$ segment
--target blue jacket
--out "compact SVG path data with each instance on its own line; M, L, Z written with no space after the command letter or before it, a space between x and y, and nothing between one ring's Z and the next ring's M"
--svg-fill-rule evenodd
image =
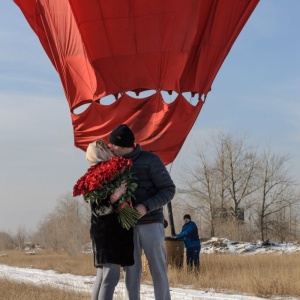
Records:
M175 236L179 239L183 238L184 239L184 243L186 248L197 247L201 246L200 245L200 240L198 232L198 229L196 225L193 221L189 221L191 222L186 223L183 225L181 233L180 233Z

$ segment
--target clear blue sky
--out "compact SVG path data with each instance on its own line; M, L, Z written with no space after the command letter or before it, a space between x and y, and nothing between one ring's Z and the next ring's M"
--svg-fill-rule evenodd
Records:
M33 230L44 217L54 209L60 196L72 191L74 183L86 170L88 166L84 158L84 153L73 146L72 126L67 103L58 77L47 56L16 5L10 0L5 0L0 3L0 149L0 230L14 231L23 225L27 230ZM267 141L271 144L273 151L279 154L290 154L292 158L292 172L296 179L300 179L300 40L300 0L261 0L230 52L216 78L198 119L180 154L174 163L171 174L175 179L180 171L180 167L195 149L195 141L200 142L214 133L221 131L239 135L247 132L249 143L264 145Z

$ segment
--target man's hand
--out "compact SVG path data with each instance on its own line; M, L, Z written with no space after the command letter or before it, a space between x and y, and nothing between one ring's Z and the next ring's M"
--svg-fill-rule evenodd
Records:
M135 206L135 209L140 213L140 217L139 218L143 217L147 212L147 211L146 207L142 204L137 204L139 205Z

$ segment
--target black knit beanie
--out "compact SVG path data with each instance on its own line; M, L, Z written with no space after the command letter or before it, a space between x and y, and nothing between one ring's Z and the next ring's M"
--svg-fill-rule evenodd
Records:
M183 218L184 219L190 219L191 221L191 216L189 214L185 214Z
M123 147L127 147L130 148L130 147L134 147L134 142L135 138L133 133L129 127L125 124L121 124L110 133L109 138L109 142L114 145Z

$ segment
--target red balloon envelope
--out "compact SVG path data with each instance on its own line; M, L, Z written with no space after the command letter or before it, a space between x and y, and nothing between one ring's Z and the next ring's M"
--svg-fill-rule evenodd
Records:
M136 136L136 142L140 143L144 149L157 153L166 165L174 160L199 114L205 98L217 73L234 42L256 6L259 0L110 0L13 0L20 8L31 27L38 37L43 47L59 75L69 104L74 133L75 145L85 151L89 143L99 138L107 139L109 133L119 124L126 123L131 127ZM131 97L125 92L132 91L138 93L146 90L155 90L154 94L142 99ZM172 103L165 103L160 91L176 92L178 95ZM186 92L199 95L199 102L193 106L182 95ZM120 95L113 104L102 104L100 99L108 95ZM76 114L74 110L87 103L91 104L81 113Z

